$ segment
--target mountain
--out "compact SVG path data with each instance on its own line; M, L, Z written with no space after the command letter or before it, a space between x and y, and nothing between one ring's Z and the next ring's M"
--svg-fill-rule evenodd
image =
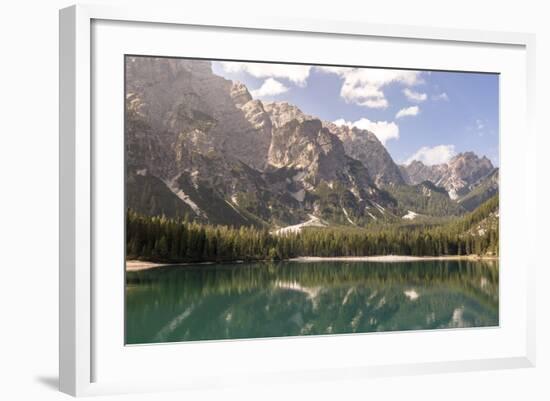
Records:
M410 185L415 185L425 181L429 181L433 183L439 182L440 178L444 175L448 168L447 164L441 164L429 166L418 160L414 160L407 165L402 165L398 167L405 182Z
M364 164L372 176L375 184L381 188L386 188L398 185L404 185L405 183L398 165L394 162L389 153L384 146L378 139L375 134L367 130L363 130L353 127L343 126L328 122L324 122L324 125L342 141L346 154Z
M401 166L401 173L407 183L411 185L415 185L425 181L430 181L436 185L445 188L452 200L457 200L465 196L470 192L475 184L495 171L495 168L487 157L478 157L474 152L464 152L455 156L447 163L428 166L421 162L416 160L404 166Z
M268 201L277 206L278 199L265 194L267 185L257 170L265 167L267 163L267 154L271 140L270 119L266 118L263 126L261 121L252 124L244 111L238 108L234 98L239 99L238 88L231 82L212 74L210 62L144 57L127 58L126 69L126 108L125 131L127 195L127 206L141 212L153 215L162 214L169 216L187 216L192 219L215 224L248 225L253 224L262 225L261 218L237 208L234 203L235 195L240 192L263 196L266 211ZM253 102L248 101L237 104L245 110L252 109Z
M253 99L245 85L213 75L209 62L162 58L130 57L126 64L126 122L125 129L127 200L128 207L149 215L186 216L190 219L214 224L272 226L298 224L315 216L330 223L359 225L392 216L397 203L388 193L377 187L364 164L346 154L342 141L317 119L286 103L266 103Z
M253 125L244 112L239 110L234 99L240 99L239 106L246 110L254 107L238 97L238 88L234 88L233 83L212 73L210 62L206 61L178 59L139 57L128 57L126 64L126 95L127 107L136 111L157 135L164 146L169 148L178 142L185 142L202 153L212 150L217 150L233 156L254 168L264 168L267 162L267 152L271 142L269 125L264 126L259 122Z
M358 197L366 198L370 195L376 195L379 191L365 166L346 153L344 145L337 135L323 124L321 120L305 114L298 108L285 102L265 103L265 109L272 120L272 140L268 155L268 163L271 168L290 168L301 171L298 181L307 189L312 190L323 181L332 187L337 183L343 184ZM370 194L362 194L363 190L368 190Z
M362 226L380 222L395 222L421 215L438 217L457 216L471 210L498 191L498 175L489 160L468 152L456 156L447 164L427 166L417 160L406 166L398 166L373 132L331 123L305 113L297 107L286 102L265 102L253 98L244 84L227 80L214 74L209 61L145 57L126 57L126 83L125 138L127 207L141 214L183 218L203 223L239 226L254 226L272 229L307 226L312 224Z
M399 166L394 162L389 153L384 146L378 139L375 134L369 131L343 125L338 125L328 121L322 121L323 127L339 138L343 145L345 153L350 157L361 162L367 169L371 175L373 182L377 187L382 188L405 184ZM296 107L284 102L273 102L264 104L274 120L280 125L293 119L297 119L301 121L314 119L314 117L306 115Z

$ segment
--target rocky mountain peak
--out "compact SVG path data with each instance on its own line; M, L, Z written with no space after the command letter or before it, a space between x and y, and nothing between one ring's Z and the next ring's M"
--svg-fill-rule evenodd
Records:
M489 174L494 168L494 167L490 160L484 156L480 158L474 152L465 152L457 155L448 162L448 170L444 176L440 179L442 186L455 186L458 191L463 188L462 182L466 185L470 185Z
M296 118L289 119L283 124L279 123L287 118L285 116L284 119L280 119L278 125L274 124L272 135L272 142L269 151L269 164L277 168L286 167L305 168L313 163L317 158L322 149L319 142L322 126L321 121L317 119L305 120L300 121ZM327 143L332 143L328 139Z
M481 157L470 151L457 154L446 163L428 166L420 161L415 160L405 166L401 166L402 174L408 183L414 185L426 180L432 181L435 185L440 186L446 189L452 199L457 199L465 195L470 191L470 187L479 180L493 172L495 168L492 163L486 156Z
M448 163L449 166L460 166L468 169L479 168L484 168L490 170L492 170L494 167L491 161L485 155L480 157L473 152L469 151L460 153L453 157Z
M127 94L133 94L129 101L140 100L139 112L144 120L158 136L159 146L167 148L167 152L174 152L178 143L204 154L212 150L224 152L254 168L261 169L265 168L271 138L269 118L259 103L249 104L253 99L244 85L227 80L213 73L210 61L143 57L133 57L126 62L126 78Z
M427 167L424 163L418 160L413 160L412 163L411 161L407 167L411 168L415 168L418 169Z
M265 102L264 107L266 111L270 116L274 126L277 127L281 127L293 120L297 120L299 122L303 122L307 120L311 120L315 118L305 114L297 107L286 102Z
M405 184L401 172L386 149L378 139L375 134L369 131L343 125L337 125L331 122L324 121L323 125L338 137L342 142L347 155L361 162L366 168L377 186L382 188Z
M230 94L237 107L241 107L248 102L252 100L252 97L247 88L242 82L234 81L231 89Z

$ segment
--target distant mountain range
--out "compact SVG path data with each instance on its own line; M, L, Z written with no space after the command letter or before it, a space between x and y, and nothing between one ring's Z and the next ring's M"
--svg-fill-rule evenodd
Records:
M373 132L337 125L303 113L299 108L285 102L263 102L252 97L245 85L227 80L212 73L210 61L159 58L135 57L126 60L126 116L125 121L126 189L127 207L148 215L179 216L202 222L240 226L249 225L277 228L302 224L311 220L323 224L363 226L380 221L400 221L418 216L457 216L475 208L498 191L498 171L486 157L479 157L471 152L461 153L445 164L431 166L415 161L405 166L398 166Z
M400 167L402 175L408 184L417 184L424 181L431 181L436 185L445 188L451 198L457 200L465 196L476 186L482 181L497 173L498 179L498 168L494 167L489 159L484 156L480 158L472 152L465 152L457 155L450 159L449 163L428 166L416 160L405 166Z

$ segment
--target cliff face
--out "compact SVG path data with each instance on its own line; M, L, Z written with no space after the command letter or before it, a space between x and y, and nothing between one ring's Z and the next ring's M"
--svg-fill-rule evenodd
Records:
M127 109L131 107L138 110L142 119L157 133L162 132L159 138L165 146L170 147L177 143L185 143L191 148L203 153L213 150L221 151L238 159L257 169L262 169L266 166L268 148L271 142L269 120L258 103L252 100L244 85L236 85L212 73L210 62L204 61L177 59L136 57L127 59L126 66L126 91L127 101L131 99L132 105L127 104Z
M399 168L395 163L386 149L378 139L375 134L369 131L345 126L339 126L329 122L323 124L341 140L348 155L364 164L370 173L376 185L382 188L404 185L405 183Z

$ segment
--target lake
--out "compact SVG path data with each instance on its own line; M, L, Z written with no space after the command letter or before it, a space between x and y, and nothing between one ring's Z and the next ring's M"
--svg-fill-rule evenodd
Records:
M499 261L434 260L392 263L331 261L323 262L274 262L173 266L126 273L126 344L311 335L494 326L499 325Z

